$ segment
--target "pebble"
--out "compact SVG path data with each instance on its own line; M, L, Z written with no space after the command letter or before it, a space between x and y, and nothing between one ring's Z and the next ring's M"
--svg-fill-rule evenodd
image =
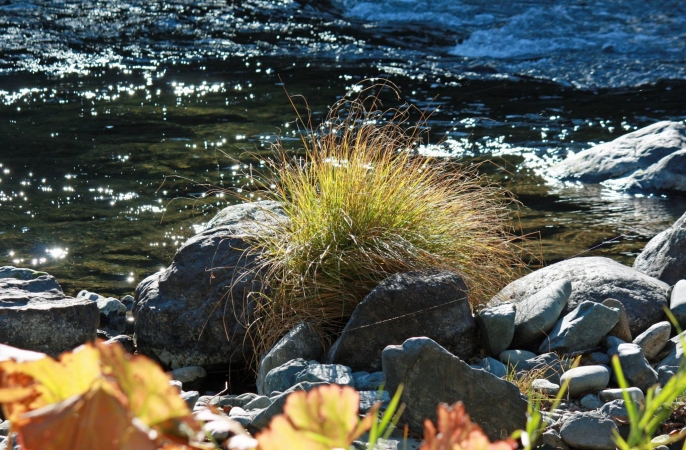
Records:
M624 400L623 394L624 390L634 402L643 403L645 398L643 392L638 388L634 387L630 387L625 390L619 388L613 389L606 389L599 392L598 395L601 400L606 403L615 400Z
M533 389L538 392L549 395L555 395L558 393L560 386L557 384L553 383L546 379L534 379L531 385Z
M608 385L610 378L610 369L599 364L594 366L583 366L571 369L564 373L560 380L562 385L567 380L569 380L568 393L571 397L576 397L580 394L586 392L604 388Z
M671 329L671 325L667 320L653 325L634 339L632 343L639 346L643 351L646 358L653 359L657 357L657 356L665 346L669 340Z
M589 410L593 410L601 408L604 404L604 402L600 400L598 396L594 394L588 394L581 398L579 402L581 406Z

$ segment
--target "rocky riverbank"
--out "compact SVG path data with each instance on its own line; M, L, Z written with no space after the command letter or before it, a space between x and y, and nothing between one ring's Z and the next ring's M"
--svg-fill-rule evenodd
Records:
M424 418L434 418L437 403L462 401L471 417L495 440L525 426L527 399L512 381L527 382L542 395L553 395L569 380L568 397L557 410L548 412L542 446L601 450L614 448L613 433L627 431L627 411L610 360L617 355L633 401L641 404L649 387L667 382L677 369L684 351L676 328L666 320L665 307L672 311L682 329L686 324L686 213L669 228L650 241L632 268L603 257L577 257L537 270L509 284L478 312L470 308L465 280L458 274L443 271L393 274L379 284L358 305L335 342L327 349L316 331L305 322L290 330L266 355L255 355L247 332L255 307L248 293L259 290L259 280L251 270L254 257L246 253L248 236L260 231L265 222L283 218L279 205L273 202L257 202L228 207L178 250L170 266L139 283L134 297L108 298L84 290L74 298L66 296L52 275L24 268L0 267L0 339L2 343L55 356L97 336L154 359L169 371L192 409L215 405L253 432L264 428L282 410L288 393L331 383L355 387L360 393L360 412L367 412L376 400L386 405L397 388L403 384L402 400L407 407L401 421L415 438L422 434ZM261 356L251 394L207 393L204 383L209 370L244 370L256 356ZM659 124L665 133L683 136L683 125ZM649 157L658 161L684 150ZM612 175L626 175L626 168ZM579 356L579 366L570 365Z

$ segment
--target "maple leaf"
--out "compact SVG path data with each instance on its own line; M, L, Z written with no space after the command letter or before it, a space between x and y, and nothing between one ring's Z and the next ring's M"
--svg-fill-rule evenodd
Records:
M458 402L451 406L441 403L437 409L437 429L428 418L424 423L425 429L423 442L419 450L513 450L517 447L515 441L510 438L492 443L490 441L479 425L471 421L462 403Z
M258 450L274 450L287 448L294 450L329 450L333 448L348 448L354 440L370 428L373 422L378 406L373 408L361 421L358 416L359 394L352 388L347 386L328 385L317 387L308 392L298 391L289 395L284 406L284 413L273 418L268 428L257 436Z

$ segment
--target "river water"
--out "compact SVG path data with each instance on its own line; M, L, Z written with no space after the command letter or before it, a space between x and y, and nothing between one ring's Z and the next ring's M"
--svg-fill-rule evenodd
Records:
M295 115L286 93L305 96L315 122L324 117L330 105L368 78L387 78L398 86L402 99L388 107L409 103L434 111L426 152L469 162L492 161L480 167L517 196L522 204L516 214L520 232L537 238L532 244L547 264L579 254L607 256L629 264L651 237L668 226L686 210L686 198L672 195L626 195L597 185L547 184L546 168L573 153L661 120L686 120L686 5L677 1L600 0L572 1L383 0L281 1L55 1L0 0L0 229L0 265L29 266L55 275L69 295L83 289L119 296L132 292L139 280L167 265L177 247L227 204L227 198L208 193L206 186L241 186L240 173L279 137L296 149Z

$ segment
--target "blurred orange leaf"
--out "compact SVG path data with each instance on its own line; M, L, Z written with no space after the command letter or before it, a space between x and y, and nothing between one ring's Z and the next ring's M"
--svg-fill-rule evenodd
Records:
M480 426L472 422L465 410L464 406L461 402L457 402L451 407L446 404L439 404L437 411L437 429L428 418L424 423L425 429L423 442L419 450L514 450L516 446L515 440L507 439L491 443L488 437L483 431Z
M275 417L264 431L257 436L259 450L273 450L286 448L296 450L329 450L333 448L348 448L354 440L370 428L375 417L377 408L373 409L364 419L360 420L358 416L359 402L359 395L352 387L333 385L318 387L308 392L300 391L290 394L284 407L284 414Z

